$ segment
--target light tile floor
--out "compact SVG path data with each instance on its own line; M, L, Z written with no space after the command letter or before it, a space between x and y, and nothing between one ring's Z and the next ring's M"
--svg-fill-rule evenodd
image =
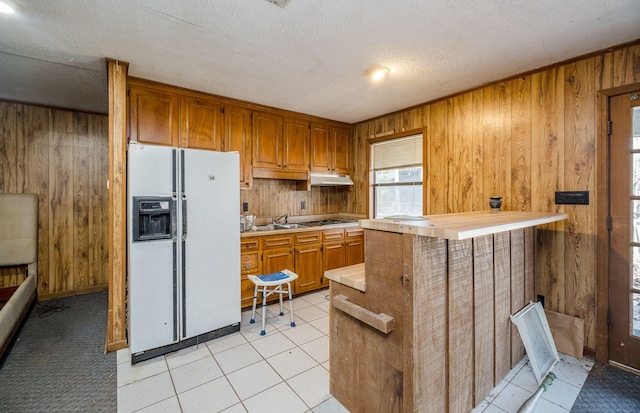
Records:
M241 331L132 366L128 349L117 351L117 392L118 412L186 412L237 412L338 413L347 411L329 392L329 352L328 291L324 290L293 299L296 328L289 327L289 314L279 317L279 304L268 306L266 336L259 336L261 317L257 317L255 324L249 324L250 312L242 312ZM537 405L537 411L566 413L570 410L593 364L589 359L578 360L561 354L561 361L553 370L557 377ZM537 385L526 356L472 413L515 413L526 399L537 390Z

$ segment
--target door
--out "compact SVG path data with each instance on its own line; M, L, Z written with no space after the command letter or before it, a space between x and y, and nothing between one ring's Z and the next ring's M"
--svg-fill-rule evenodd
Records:
M322 172L326 173L331 172L332 168L330 144L330 129L328 125L319 123L312 123L311 126L310 138L311 154L311 170L315 172Z
M299 277L295 282L295 292L300 293L316 289L321 286L322 270L322 253L321 244L318 243L314 244L305 244L295 247L295 255L294 259L295 265L295 270Z
M181 283L182 319L181 338L189 338L240 322L240 233L238 227L239 185L239 155L235 153L182 149L183 175L181 182L182 191L178 198L182 213L178 234L183 234L184 244L181 248L184 252L183 261L180 265L183 272L180 278Z
M354 228L352 229L345 229L346 248L345 261L346 266L363 263L364 261L364 230L361 228Z
M640 105L639 92L615 96L610 99L610 117L611 123L610 146L611 157L610 162L610 197L609 201L611 222L610 247L609 324L609 359L640 370Z
M336 173L343 174L349 174L350 150L350 131L347 129L333 127L332 130L332 141L334 146L333 157L334 155L333 164L333 168Z
M345 266L345 255L346 249L344 241L339 241L337 242L323 243L323 270L325 271L334 269L339 268ZM329 280L323 277L322 285L328 285Z
M129 90L130 130L130 140L145 143L169 146L178 146L179 130L179 97L176 95L135 85L131 85Z
M304 172L309 170L309 123L296 119L285 119L283 129L283 150L282 157L283 163L282 168L292 171L302 171Z
M176 325L178 315L175 289L177 280L176 265L177 246L173 239L133 241L133 197L142 196L154 196L171 197L174 192L173 165L176 149L169 147L132 143L128 146L128 300L129 322L129 341L132 354L174 343L178 340Z
M219 102L208 100L183 97L181 100L181 147L186 148L219 151L223 150L222 121L222 106Z
M240 155L240 174L239 176L241 188L250 188L252 183L252 167L251 162L252 158L251 139L251 111L242 107L226 105L224 109L224 122L225 126L224 131L225 136L224 149L227 152L237 151Z
M281 116L256 111L252 113L252 125L253 143L254 147L253 152L254 168L280 169L282 165L282 134L283 120Z
M294 268L294 264L293 247L285 247L281 248L267 249L263 250L263 272L266 274L270 274L287 269Z

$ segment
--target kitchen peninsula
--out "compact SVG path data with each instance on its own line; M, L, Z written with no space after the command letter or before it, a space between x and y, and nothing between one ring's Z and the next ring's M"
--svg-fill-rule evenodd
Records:
M505 211L497 212L484 211L410 218L362 220L360 224L365 230L364 268L355 266L327 271L324 275L331 280L330 333L330 391L350 412L468 412L482 400L523 357L524 349L516 329L511 327L509 317L535 297L535 226L565 220L568 214Z

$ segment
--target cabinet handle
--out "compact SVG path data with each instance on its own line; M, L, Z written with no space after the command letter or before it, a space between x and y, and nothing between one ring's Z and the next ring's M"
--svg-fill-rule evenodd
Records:
M349 315L385 334L388 334L393 331L395 323L395 319L392 317L383 313L376 314L356 304L349 301L348 297L342 294L332 297L333 307L344 312Z

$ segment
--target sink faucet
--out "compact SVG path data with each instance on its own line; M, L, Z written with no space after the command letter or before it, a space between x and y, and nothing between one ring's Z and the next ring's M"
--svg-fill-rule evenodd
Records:
M284 218L284 222L285 224L288 223L288 214L284 214L284 215L277 217L272 218L272 224L277 224L278 222L279 221Z

